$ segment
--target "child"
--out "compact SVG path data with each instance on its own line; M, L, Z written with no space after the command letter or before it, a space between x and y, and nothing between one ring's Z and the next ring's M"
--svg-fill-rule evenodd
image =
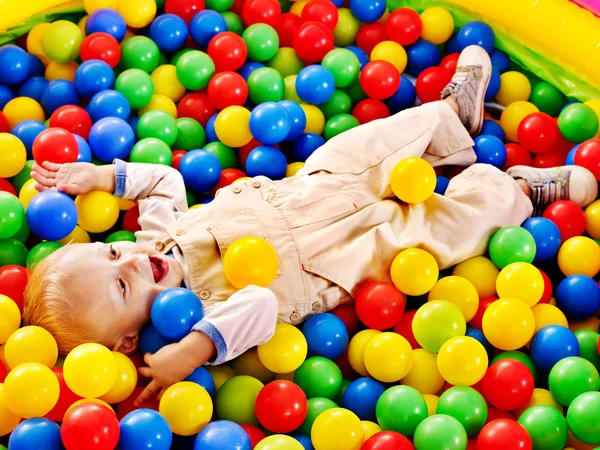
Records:
M139 203L141 231L137 233L137 243L126 242L65 245L31 270L24 313L25 323L43 326L54 335L63 354L81 343L93 341L130 355L137 349L140 329L149 319L152 302L160 292L183 284L197 294L205 306L205 316L183 340L144 357L148 367L139 369L141 374L153 379L137 404L189 375L197 367L206 363L220 364L271 338L277 321L298 324L311 315L326 311L352 299L359 284L367 280L390 281L389 271L393 258L404 248L421 247L433 254L442 269L484 253L490 236L501 227L519 224L555 200L570 199L584 207L597 197L597 184L591 172L575 166L552 169L514 167L505 173L490 165L476 164L471 135L476 135L482 127L484 95L492 69L488 54L479 47L472 46L462 52L452 82L442 92L443 99L358 127L334 138L314 153L296 176L275 182L261 176L220 189L212 203L188 212L183 181L178 172L166 166L123 163L98 167L84 163L59 165L47 163L31 172L40 190L56 188L74 196L99 189ZM452 165L471 166L451 181L444 196L434 195L423 203L401 207L393 198L388 179L395 164L408 157L422 157L435 166ZM269 288L250 286L238 291L225 278L221 258L235 239L257 235L273 244L279 259L279 273Z

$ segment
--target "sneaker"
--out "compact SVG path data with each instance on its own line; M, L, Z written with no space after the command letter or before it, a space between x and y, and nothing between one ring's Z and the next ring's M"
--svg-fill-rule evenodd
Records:
M488 54L481 46L471 45L462 51L458 60L456 71L451 81L442 91L440 98L444 99L450 96L455 100L459 108L459 117L462 123L472 136L476 136L481 130L484 118L484 106L485 94L490 81L492 65Z
M580 166L569 165L555 168L540 169L527 166L515 166L508 169L506 173L515 179L521 179L525 181L531 190L531 200L534 207L534 216L543 214L546 207L557 200L570 200L582 207L589 205L596 199L598 192L598 183L590 171Z

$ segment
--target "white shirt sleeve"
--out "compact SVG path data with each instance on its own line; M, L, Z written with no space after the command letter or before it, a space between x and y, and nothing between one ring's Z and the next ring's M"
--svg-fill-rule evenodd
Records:
M204 318L195 325L193 329L204 333L214 342L217 350L217 356L210 364L217 365L235 358L254 346L266 343L273 335L276 327L279 304L274 293L266 288L251 285L235 293L226 301L217 303L206 310Z

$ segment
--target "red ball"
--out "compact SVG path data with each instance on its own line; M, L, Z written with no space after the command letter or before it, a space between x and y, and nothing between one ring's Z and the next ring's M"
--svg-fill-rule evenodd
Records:
M12 299L18 306L21 312L23 312L24 294L28 279L28 274L26 268L18 265L7 265L0 268L0 293Z
M121 57L121 48L118 41L110 34L102 32L98 32L88 35L83 41L80 48L80 54L82 61L94 60L101 60L105 62L113 68L115 68L119 62Z
M410 45L416 42L420 37L422 32L423 26L420 16L417 12L409 8L400 8L391 12L386 21L386 31L390 39L404 46Z
M336 6L331 0L312 0L304 6L301 16L302 22L314 21L321 22L330 29L334 30L338 22L338 11Z
M256 415L260 423L267 429L275 433L287 433L292 431L299 427L306 418L308 406L306 396L300 387L292 382L285 380L277 380L269 383L262 388L256 399Z
M278 23L275 27L275 29L278 35L280 43L279 44L280 47L292 47L294 37L301 25L303 21L298 16L292 13L287 12L287 13L282 14Z
M50 118L49 126L61 128L71 133L76 134L87 140L92 126L92 120L88 113L81 107L74 105L64 105L55 110L52 114Z
M581 144L575 153L574 160L576 165L578 165L590 170L597 180L600 181L600 139L594 138L586 141Z
M362 26L357 33L356 41L356 45L369 55L375 46L379 43L384 41L388 38L385 25L380 23L370 23Z
M414 317L416 313L416 310L411 310L405 312L401 319L394 328L393 331L399 334L407 339L413 349L417 349L421 348L414 336L412 329L412 322Z
M489 366L482 381L483 393L486 400L498 409L507 410L516 410L522 408L532 396L534 389L534 379L532 373L524 364L519 361L507 359L498 361Z
M509 411L506 411L502 410L492 407L488 407L488 416L486 420L486 424L498 419L506 419L515 420L515 418L514 414Z
M8 192L16 196L18 196L18 195L15 188L8 180L1 178L0 179L0 191L7 192Z
M189 26L191 20L195 14L205 9L205 4L204 0L166 0L165 5L165 12L169 14L174 14L184 19Z
M482 331L482 322L483 316L488 307L494 302L499 299L495 297L489 297L480 300L478 308L476 313L473 317L469 323L469 327L478 329Z
M401 319L405 309L406 303L404 296L393 284L384 282L370 282L361 287L356 297L356 309L359 319L369 328L379 330L385 330L394 327Z
M58 401L52 410L47 414L44 417L57 422L61 422L69 407L74 403L82 398L71 391L64 380L62 367L54 367L52 370L56 376L59 382L60 394Z
M565 154L567 153L573 148L574 144L566 139L559 131L558 136L556 142L552 149L555 149L564 152ZM554 118L553 120L555 121L557 127L558 125L558 118Z
M444 57L440 63L440 67L444 68L445 69L453 75L456 71L457 64L460 53L452 53L454 54L449 54Z
M177 107L178 115L179 118L183 117L187 117L197 120L204 128L208 121L216 112L216 108L211 103L207 95L202 92L194 92L186 95L181 99Z
M359 321L355 306L354 304L342 304L330 311L330 313L336 315L345 325L347 329L349 336L352 336L356 331L358 327Z
M213 37L209 43L207 53L213 61L217 72L228 71L234 71L243 66L247 56L247 46L243 39L238 35L232 32L222 32Z
M550 279L546 273L542 270L538 269L542 275L542 276L544 280L544 290L541 298L539 302L537 303L549 303L552 298L553 292L553 288L552 283Z
M560 231L562 243L572 237L579 236L584 233L586 225L586 221L584 213L581 207L572 201L568 200L560 200L549 205L542 215L556 224Z
M505 171L514 166L520 165L533 166L533 161L529 152L520 145L515 143L507 143L505 145L507 154L505 163L502 169Z
M342 374L343 379L350 380L354 380L359 376L354 370L350 364L348 357L347 348L343 352L339 357L334 360L334 362L340 370Z
M7 375L8 371L6 367L2 361L0 359L0 383L4 383L5 379Z
M558 137L559 131L557 123L550 115L540 112L529 114L520 123L517 132L520 143L525 149L531 152L538 153L544 152L550 150L556 143Z
M298 57L307 63L312 63L321 61L329 51L333 50L334 46L334 39L333 32L322 23L313 21L303 23L298 29L296 34L293 39L293 47Z
M181 160L187 153L187 151L183 150L173 150L172 153L172 167L178 171Z
M5 115L1 112L0 113L0 132L5 133L10 133L11 130L10 127L8 120Z
M207 92L209 100L217 109L222 110L229 106L236 105L240 106L244 105L248 97L248 87L244 78L236 72L227 71L215 74L211 79L208 85Z
M381 100L367 98L367 99L362 100L355 105L352 111L352 115L362 124L370 122L374 120L385 118L391 116L388 107Z
M134 390L132 394L126 399L118 404L116 408L116 414L119 420L120 420L129 413L138 409L134 404L135 401L139 396L145 389L145 386L137 386ZM157 412L159 408L159 404L155 398L151 398L151 399L142 404L141 408L151 409Z
M360 75L360 84L364 92L370 97L381 100L391 97L398 89L400 82L400 76L397 69L390 62L380 60L370 62L365 65Z
M422 103L427 103L440 100L440 95L445 86L451 81L452 75L449 71L441 67L430 67L421 72L417 78L415 87L418 98L420 99Z
M373 435L363 443L361 450L414 450L414 447L410 440L401 434L393 431L381 431Z
M113 450L116 446L119 440L120 433L119 422L114 412L110 409L104 406L94 403L85 403L75 407L65 415L61 428L61 437L66 450Z
M526 429L515 420L505 419L497 419L484 426L479 435L477 441L477 446L478 450L532 450L532 440Z
M262 23L270 25L272 27L276 26L281 16L281 6L277 0L246 0L243 6L241 16L244 23L247 26L258 23Z
M139 224L139 218L140 214L138 204L127 210L127 211L123 217L122 228L127 231L134 233L141 230L141 226Z
M222 170L221 175L219 181L215 187L210 191L211 195L215 195L218 190L224 187L231 185L235 181L240 178L246 177L248 175L242 171L238 169L232 168Z
M566 159L566 154L558 149L552 149L542 153L535 154L533 161L533 166L539 168L552 168L560 166L565 165Z
M259 442L266 438L266 434L259 428L255 426L247 424L243 424L239 426L241 426L246 432L250 438L251 448L254 449Z
M32 150L34 159L38 165L42 165L43 161L48 161L59 164L75 162L78 156L78 147L77 142L72 133L61 128L48 128L40 133L34 140Z

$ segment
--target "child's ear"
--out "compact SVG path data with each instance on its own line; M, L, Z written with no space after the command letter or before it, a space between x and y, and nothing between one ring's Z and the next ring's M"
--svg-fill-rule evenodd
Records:
M117 342L113 348L113 351L117 351L126 355L130 355L135 352L138 348L139 340L139 334L131 335L122 336Z

